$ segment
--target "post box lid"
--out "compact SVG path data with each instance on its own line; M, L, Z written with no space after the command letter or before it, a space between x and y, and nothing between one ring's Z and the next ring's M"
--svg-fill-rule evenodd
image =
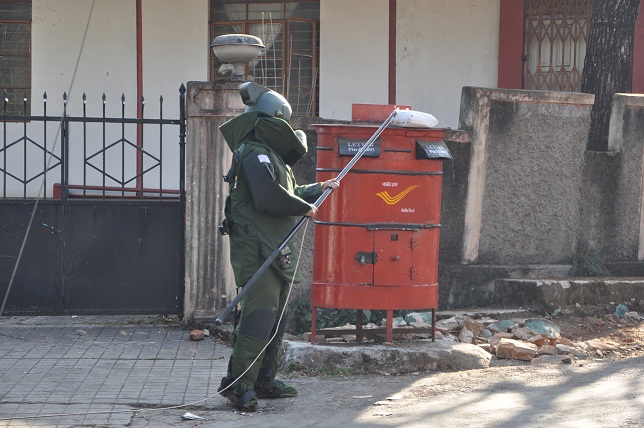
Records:
M385 121L395 108L406 109L410 109L410 106L391 105L371 104L352 104L352 122L357 123L373 123Z

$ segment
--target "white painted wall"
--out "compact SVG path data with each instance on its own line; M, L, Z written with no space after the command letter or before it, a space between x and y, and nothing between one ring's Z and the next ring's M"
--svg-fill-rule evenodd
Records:
M498 80L498 53L500 0L397 0L397 104L411 105L413 109L432 113L439 121L439 126L457 129L462 86L496 87Z
M497 87L499 15L500 0L397 0L397 59L396 102L401 105L411 105L413 109L431 113L438 118L440 127L457 128L462 86ZM321 22L320 117L351 120L351 103L388 104L388 0L321 0Z
M129 99L136 99L136 29L135 0L97 0L88 25L88 20L92 2L87 0L33 0L32 57L32 81L33 93L39 95L46 91L50 97L56 98L71 87L70 101L85 92L90 100L105 93L109 101L120 100L122 93ZM192 80L207 80L209 47L208 32L208 0L142 0L143 29L143 87L146 104L163 95L170 108L170 98L176 98L180 84ZM126 114L136 111L134 102L128 103ZM178 114L175 102L167 113ZM31 107L40 109L40 102L35 102ZM86 27L88 33L80 52ZM78 68L74 79L74 69L78 60ZM75 104L70 102L69 108L75 108ZM120 105L116 110L120 115Z
M142 0L143 30L143 91L146 102L145 108L146 116L159 117L159 97L163 95L163 118L179 118L179 86L190 81L208 81L208 64L210 48L208 25L208 0ZM164 134L164 188L179 189L179 144L165 144L178 141L178 127L169 127ZM144 138L150 140L153 136L151 128Z
M320 0L320 109L319 116L324 118L350 120L352 103L363 103L387 104L388 92L388 0Z
M208 0L143 0L142 5L143 27L143 89L146 100L146 110L149 106L158 110L158 99L161 94L164 98L164 115L179 116L177 99L179 86L190 81L208 81L208 75L210 44L208 26Z
M70 114L79 114L83 105L78 101L84 92L88 95L88 114L100 113L100 98L103 92L107 95L109 112L120 113L120 100L122 93L128 98L136 98L136 29L134 0L97 0L88 23L92 2L85 0L33 0L32 21L32 92L34 96L32 107L34 114L43 108L38 98L45 90L49 98L48 107L49 113L60 112L63 91L69 94L68 110ZM137 112L134 103L128 103L128 113ZM83 38L87 27L87 37Z
M87 116L102 116L102 93L107 96L106 113L107 117L120 117L122 113L121 95L125 95L125 117L136 117L137 99L136 28L136 0L96 0L93 10L90 0L33 0L32 17L32 115L40 115L44 112L42 96L47 93L47 115L60 116L63 110L62 93L68 93L67 115L82 116L82 94L87 96ZM164 98L163 117L176 119L179 114L179 86L191 80L207 80L209 47L208 32L208 0L142 0L143 31L143 93L145 100L145 118L159 118L159 96ZM179 180L178 127L170 127L164 134L163 187L177 189ZM9 155L13 175L30 178L43 168L42 151L29 144L27 173L23 169L22 150L12 149ZM77 124L70 132L74 145L70 151L70 158L74 163L70 171L70 184L83 183L82 150L82 128ZM30 123L28 136L42 146L46 132L47 149L60 155L58 123L49 123L46 131L37 123ZM90 154L102 147L102 129L99 123L87 127ZM108 153L108 173L120 178L121 153L117 147ZM158 126L146 126L144 138L150 149L159 138ZM48 173L46 188L47 196L51 196L52 184L60 181L60 169ZM122 138L119 128L109 127L105 138L108 145ZM23 185L8 179L8 196L22 195ZM88 184L102 185L102 176L91 169L86 170ZM22 124L9 124L9 142L22 135ZM36 196L42 179L35 179L28 186L28 196ZM126 126L125 138L136 143L136 126ZM135 161L126 165L125 180L135 173ZM153 175L143 184L147 187L158 187L159 180ZM126 158L135 160L135 150L126 146ZM145 155L144 170L156 161Z

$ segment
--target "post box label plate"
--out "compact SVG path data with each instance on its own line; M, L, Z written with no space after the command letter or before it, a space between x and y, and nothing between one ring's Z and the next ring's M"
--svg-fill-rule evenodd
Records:
M357 140L340 137L338 139L339 155L344 156L354 156L364 145L368 140ZM377 138L368 149L364 152L363 157L379 157L381 154L381 139Z
M443 141L428 141L416 140L416 159L439 159L441 160L452 159L452 155L447 146Z

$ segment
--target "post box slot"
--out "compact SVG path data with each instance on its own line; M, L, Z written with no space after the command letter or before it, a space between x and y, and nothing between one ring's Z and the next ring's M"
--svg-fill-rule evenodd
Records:
M410 153L413 151L410 149L389 149L385 148L384 151L386 153Z

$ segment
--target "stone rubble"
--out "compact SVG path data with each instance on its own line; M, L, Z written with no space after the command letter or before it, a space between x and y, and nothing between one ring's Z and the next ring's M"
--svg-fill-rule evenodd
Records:
M506 320L480 319L475 319L465 316L436 321L436 327L444 337L448 335L458 337L460 341L477 345L494 355L499 359L530 361L540 356L549 355L561 355L578 359L600 358L612 353L619 355L621 350L618 344L605 342L598 339L575 342L562 336L560 331L555 322L547 319ZM629 312L622 317L627 323L639 323L642 317L636 312ZM597 325L605 321L589 316L587 322Z
M562 336L558 326L552 320L544 318L497 320L487 317L475 319L468 316L454 316L449 318L436 320L435 339L476 345L499 359L530 361L541 356L558 356L577 359L600 358L611 354L620 355L623 350L618 344L597 339L576 342ZM411 313L403 318L394 318L393 325L395 334L400 335L404 329L427 329L427 333L402 334L402 340L426 339L431 338L431 313ZM612 315L604 317L615 322L626 322L637 326L643 318L636 312L628 312L619 317ZM356 338L355 334L347 334L337 337L316 336L316 342L323 343L354 342ZM589 324L599 325L606 321L595 317L586 317ZM332 330L355 330L356 326L348 324ZM379 327L373 324L368 324L362 327L366 330ZM310 333L305 333L303 340L307 341Z
M204 333L202 330L194 329L195 330L191 330L189 335L189 339L193 341L199 341L204 339Z

